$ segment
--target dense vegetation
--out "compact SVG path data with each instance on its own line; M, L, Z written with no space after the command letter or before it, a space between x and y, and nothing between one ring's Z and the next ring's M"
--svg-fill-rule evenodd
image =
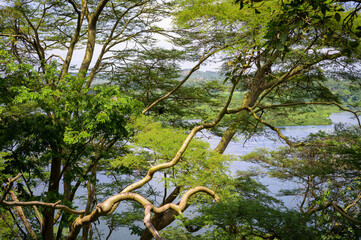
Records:
M126 227L142 239L217 239L357 239L360 235L360 132L361 126L337 126L333 133L319 133L302 140L286 138L277 126L288 124L314 124L313 118L325 117L332 111L348 111L358 118L361 80L359 73L361 46L360 1L298 0L281 1L225 0L177 0L173 1L133 0L35 0L31 1L11 0L0 4L0 180L2 184L0 199L0 239L108 239L120 227ZM240 172L237 177L232 177L228 164L234 157L223 154L236 134L242 134L247 138L264 131L274 131L286 147L273 151L262 149L241 158L259 164L259 171ZM297 209L288 209L256 180L256 176L265 174L299 184L299 188L283 193L304 199ZM208 144L196 138L196 134L207 128L221 137L216 149L210 149ZM221 74L207 73L202 76L196 70L212 58L223 64ZM194 67L183 73L179 66L182 61L194 62ZM173 20L173 25L162 28L162 21ZM108 233L101 235L99 227L108 226ZM196 214L188 215L186 209L197 209ZM172 49L165 48L164 39L171 43ZM169 226L178 218L181 226Z

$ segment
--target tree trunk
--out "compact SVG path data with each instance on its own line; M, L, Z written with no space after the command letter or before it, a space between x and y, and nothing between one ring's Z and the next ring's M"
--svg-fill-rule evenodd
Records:
M64 200L67 201L72 202L73 199L72 198L71 189L72 191L71 184L71 177L69 172L68 169L65 169L63 175L63 184L64 196ZM65 225L64 221L70 216L70 214L66 212L63 212L61 216L61 217L58 230L57 233L56 240L61 240L63 237L63 230ZM63 168L65 167L64 165Z
M174 217L178 215L174 210L170 210L159 214L154 214L154 215L151 220L152 223L156 230L160 230L172 223L175 219L176 218ZM165 204L173 202L176 199L180 192L180 188L181 187L177 186L161 205L161 206ZM140 239L143 240L149 240L153 238L152 233L148 230L150 229L146 228L143 233Z
M93 207L96 194L96 180L97 168L97 164L95 163L91 171L91 176L87 183L88 197L85 211L85 215L91 213ZM89 232L91 232L91 222L83 227L83 231L82 238L83 240L87 240L89 235L93 235Z
M54 195L58 193L59 189L59 183L61 171L61 159L56 157L53 157L52 159L49 185L47 195L47 201L51 201L50 202L59 200L54 198ZM54 209L52 208L45 208L43 212L44 219L43 217L43 219L44 225L42 233L42 238L45 240L53 240L54 238L54 232L53 228L54 222Z
M245 95L242 101L241 107L245 107L245 108L254 106L262 92L265 90L264 85L264 77L266 72L265 69L270 67L273 64L269 63L264 66L260 68L256 75L254 79L254 83L251 89ZM244 110L236 115L234 120L224 133L219 143L215 149L219 153L223 154L228 145L238 130L240 125L248 121L249 113ZM178 214L174 210L170 210L160 214L155 214L151 221L156 230L161 230L173 222ZM143 240L152 240L152 235L148 229L145 229L140 239Z
M246 122L244 121L248 121L249 116L249 112L242 111L237 114L235 118L231 124L226 130L223 135L215 150L221 154L223 154L232 139L236 133L239 129L240 126ZM262 92L262 90L259 86L252 91L247 92L242 101L241 107L245 108L254 106L258 98Z

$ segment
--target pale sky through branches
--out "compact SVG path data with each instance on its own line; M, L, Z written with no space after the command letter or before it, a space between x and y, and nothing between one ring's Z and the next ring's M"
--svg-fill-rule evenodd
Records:
M220 63L216 61L216 57L211 57L206 62L202 64L199 70L202 71L220 71ZM85 45L83 48L75 50L74 53L71 64L73 66L79 67L84 57L85 53ZM157 46L168 49L172 49L176 48L166 37L158 34L154 37L158 40L156 44ZM163 28L167 30L171 30L172 21L170 18L166 18L156 24L159 27ZM56 55L60 56L64 59L66 56L66 50L62 50L53 50L49 51L47 57L49 57L52 55ZM96 44L91 66L94 65L98 56L99 56L101 49L101 45ZM189 69L193 68L196 62L184 61L180 64L182 69ZM113 50L117 50L121 51L121 50L129 48L129 44L136 44L134 43L124 43L116 46ZM55 56L53 56L53 60L60 62L61 60ZM108 52L105 56L106 57L112 56ZM2 4L0 0L0 5Z

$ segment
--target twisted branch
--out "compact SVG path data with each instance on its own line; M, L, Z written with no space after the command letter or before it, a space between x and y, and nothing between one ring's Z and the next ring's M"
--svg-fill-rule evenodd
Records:
M182 215L182 211L186 208L186 204L190 196L196 193L201 192L207 193L215 199L215 201L219 201L218 195L212 190L208 188L204 187L196 187L187 191L183 196L179 204L169 203L164 205L160 207L156 207L144 197L139 194L131 192L122 192L107 199L102 203L98 204L96 208L92 213L88 215L83 217L79 217L72 225L71 230L67 239L75 239L82 226L89 223L96 221L99 217L108 215L112 213L115 206L119 205L120 202L126 200L132 200L137 202L144 207L145 211L144 223L151 232L155 239L162 239L161 237L150 221L151 211L155 213L161 213L171 209Z
M59 205L57 204L61 202L60 199L58 202L54 203L48 203L37 201L21 202L23 201L4 201L0 202L0 205L7 206L39 206L57 209L60 209L69 213L79 215L83 215L85 211L83 210L79 210L79 211L72 209L67 206L63 205Z
M220 122L227 112L227 109L232 99L234 90L235 90L237 84L234 84L229 94L228 100L223 108L213 122L208 123L204 123L193 128L172 160L166 163L159 164L150 168L146 176L142 179L128 186L120 193L109 198L102 203L97 205L96 209L89 215L79 217L73 222L67 240L75 239L83 225L96 221L99 217L108 215L114 212L122 200L133 200L142 204L145 208L151 205L149 201L140 195L130 192L141 187L152 179L155 173L163 169L170 168L175 165L180 161L182 155L197 132L203 129L213 127ZM186 202L191 195L197 192L205 192L214 197L218 201L218 196L210 189L203 187L196 187L186 192L184 196L183 196L179 205L169 203L157 208L153 204L152 211L155 213L161 213L171 208L181 215L182 215L182 211L186 206ZM145 220L147 227L150 226L148 220L148 209L146 212ZM150 230L154 237L158 237L153 228L151 226Z

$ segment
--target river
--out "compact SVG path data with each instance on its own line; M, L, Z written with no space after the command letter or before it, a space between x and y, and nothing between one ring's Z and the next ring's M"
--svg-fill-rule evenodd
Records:
M356 120L351 113L343 112L335 113L330 116L333 124L329 125L294 126L288 126L279 128L285 136L300 139L305 137L312 133L315 133L319 131L323 131L328 132L333 130L335 124L339 123L352 124L357 124ZM239 135L237 137L238 141L232 141L227 148L225 152L227 154L231 154L236 156L240 156L248 153L258 148L263 148L274 149L285 144L278 140L275 141L263 136L253 137L249 139L244 143L243 136ZM289 189L294 187L293 183L285 182L273 178L265 177L260 179L261 183L267 185L269 189L275 196L282 189ZM110 239L113 240L119 239L130 240L135 240L140 238L130 234L129 230L125 228L120 228L111 235ZM257 167L257 165L251 163L240 161L233 161L230 165L230 167L232 174L236 175L237 171L241 171L247 170L253 167ZM220 139L220 137L215 136L206 131L202 133L203 138L209 142L212 149L216 147ZM295 197L289 196L291 197L282 197L281 199L285 204L286 206L291 208L297 206L298 201ZM277 135L273 132L269 132L272 139L277 139ZM107 233L107 228L101 224L100 229L103 229L105 236Z

